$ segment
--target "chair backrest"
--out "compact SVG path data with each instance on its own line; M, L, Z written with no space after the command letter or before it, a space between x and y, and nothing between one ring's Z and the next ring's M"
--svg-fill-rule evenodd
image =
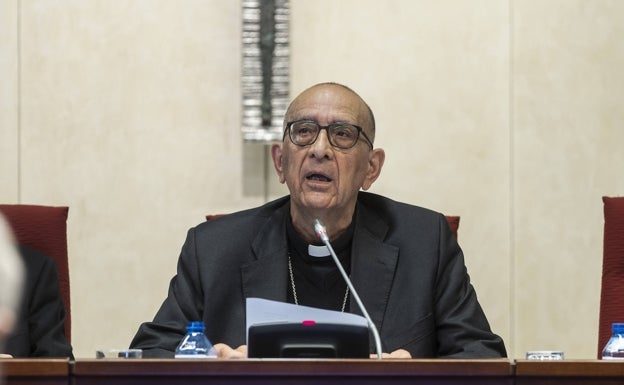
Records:
M624 277L624 197L603 197L604 209L604 226L603 259L601 289L599 323L598 352L598 358L602 357L601 353L611 334L611 323L624 323Z
M58 268L60 289L66 311L65 332L67 340L71 343L71 317L69 273L67 243L67 225L66 225L69 207L60 207L12 204L0 204L0 210L13 230L17 242L49 256L55 260Z
M458 237L458 229L460 221L460 216L447 216L449 215L445 216L448 223L452 231L456 238ZM205 216L206 220L208 220L215 219L224 215L225 214L209 214Z
M458 229L460 222L460 216L452 216L446 215L446 219L452 231L456 238L458 237Z

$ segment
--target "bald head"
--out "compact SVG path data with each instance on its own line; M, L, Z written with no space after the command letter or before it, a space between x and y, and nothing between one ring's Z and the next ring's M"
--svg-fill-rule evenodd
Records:
M372 142L374 142L375 132L375 121L373 112L369 106L357 93L347 86L338 83L328 82L317 84L308 88L299 94L290 104L286 112L284 122L284 129L288 122L309 117L303 111L308 107L312 107L317 103L320 98L334 98L337 103L348 103L357 115L357 122L348 122L361 126Z

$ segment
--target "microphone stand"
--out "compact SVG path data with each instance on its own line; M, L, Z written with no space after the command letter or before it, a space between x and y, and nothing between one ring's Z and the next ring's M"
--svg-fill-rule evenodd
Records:
M314 222L314 230L316 234L328 249L343 278L367 321L372 332L376 345L377 359L382 360L382 353L381 342L378 331L376 327L368 313L352 283L341 264L333 248L330 243L325 226L317 218Z

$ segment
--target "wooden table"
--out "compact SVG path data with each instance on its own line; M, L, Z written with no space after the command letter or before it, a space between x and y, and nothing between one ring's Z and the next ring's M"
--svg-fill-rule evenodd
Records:
M440 360L392 360L379 361L366 359L362 360L276 360L260 359L217 361L174 360L142 360L80 360L75 362L72 376L74 385L89 385L110 384L113 378L119 383L146 384L213 384L226 383L230 385L241 384L356 384L360 385L371 384L513 384L511 364L508 360L456 360L452 361Z
M28 385L32 384L43 385L58 385L62 384L67 385L69 380L70 363L68 359L0 359L0 373L7 377L6 384L13 384Z
M119 384L218 384L225 383L229 385L244 384L336 384L344 385L355 384L361 385L372 384L462 384L509 385L513 384L512 367L509 360L387 360L381 361L365 359L361 360L278 360L260 359L238 360L182 360L134 359L121 360L115 359L101 360L91 359L85 360L80 359L69 363L69 371L64 384L80 385ZM14 371L13 362L5 361L8 371L7 385L27 384L21 380L27 377L39 378L37 372L40 367L37 360L30 360L32 365L32 372Z
M624 384L624 361L578 360L542 361L516 360L515 365L515 383L520 385L557 384L566 384L573 385L580 384L607 385L616 384L620 385Z
M76 385L125 384L226 384L230 385L245 384L310 384L366 385L371 384L464 384L573 385L580 384L605 385L624 384L624 361L574 360L553 361L501 360L367 360L278 360L260 359L238 360L208 360L110 359L106 360L80 359L75 361L46 359L0 359L0 369L7 377L5 385L54 384Z

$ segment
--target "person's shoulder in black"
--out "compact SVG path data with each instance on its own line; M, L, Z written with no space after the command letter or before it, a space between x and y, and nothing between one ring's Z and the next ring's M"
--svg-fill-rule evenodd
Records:
M14 357L69 357L73 359L72 347L65 336L65 324L66 312L60 290L58 269L54 260L50 257L42 253L20 244L19 251L24 263L26 274L23 293L17 321L13 331L6 341L3 353L12 355Z

